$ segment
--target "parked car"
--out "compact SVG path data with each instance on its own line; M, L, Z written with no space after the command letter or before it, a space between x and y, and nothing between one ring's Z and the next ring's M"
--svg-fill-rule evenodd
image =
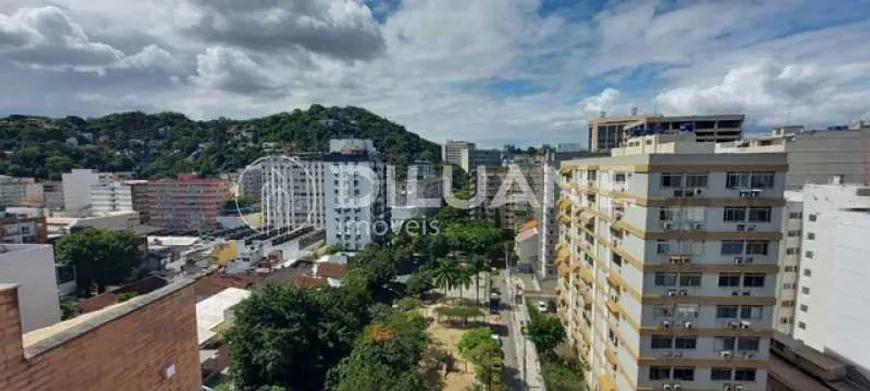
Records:
M544 314L549 312L549 308L548 304L544 301L538 301L536 305L536 310L537 308L538 312Z

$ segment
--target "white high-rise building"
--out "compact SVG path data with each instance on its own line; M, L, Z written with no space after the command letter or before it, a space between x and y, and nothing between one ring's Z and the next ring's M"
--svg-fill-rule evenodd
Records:
M131 187L121 181L105 181L91 186L91 211L95 214L106 214L114 212L129 211L133 211L133 200Z
M870 339L865 332L870 318L870 313L863 310L870 299L870 265L867 261L867 255L870 251L870 187L862 185L840 184L839 178L832 183L820 185L809 184L804 187L801 238L801 254L793 336L814 349L836 356L867 370L870 366Z
M114 181L132 179L132 173L100 173L93 169L74 169L69 173L62 173L64 209L72 211L77 211L92 206L91 190L93 186Z
M297 229L305 227L324 228L326 223L325 180L325 172L322 154L307 154L284 157L269 157L259 161L260 171L262 177L260 189L264 219L264 225L272 229L285 228Z
M463 152L467 153L467 151L472 150L476 148L474 143L463 141L447 140L446 142L442 147L442 159L444 163L457 166L462 166Z
M387 195L386 164L370 140L345 139L343 140L330 140L330 153L323 157L326 174L325 186L327 243L337 245L346 251L357 251L363 249L367 244L383 241L390 228L390 213L387 203Z
M613 148L611 157L573 160L562 163L562 194L559 204L560 241L557 255L558 285L558 314L566 328L568 340L589 369L586 378L589 388L604 391L647 389L735 390L766 391L769 348L773 322L781 233L786 160L785 154L716 154L712 143L696 143L694 134L657 135L628 140L625 148Z

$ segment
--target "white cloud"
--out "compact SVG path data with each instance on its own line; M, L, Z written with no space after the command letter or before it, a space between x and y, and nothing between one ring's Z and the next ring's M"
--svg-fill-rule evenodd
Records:
M243 52L237 49L222 47L213 47L207 49L205 53L197 56L197 61L196 75L191 78L194 83L202 87L228 91L241 94L251 93L258 94L276 94L281 84L273 78L269 72Z

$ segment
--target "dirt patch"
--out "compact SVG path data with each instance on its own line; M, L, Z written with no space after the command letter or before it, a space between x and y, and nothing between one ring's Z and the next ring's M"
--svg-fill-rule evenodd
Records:
M451 369L445 373L443 364L434 368L430 367L426 372L426 377L430 384L437 381L444 391L465 391L475 384L475 376L473 367L460 357L456 346L462 336L471 326L465 327L455 327L450 324L434 321L437 317L434 311L438 304L427 306L422 309L424 316L433 320L427 328L427 332L431 339L432 348L426 355L440 355L448 358L442 361L452 361Z

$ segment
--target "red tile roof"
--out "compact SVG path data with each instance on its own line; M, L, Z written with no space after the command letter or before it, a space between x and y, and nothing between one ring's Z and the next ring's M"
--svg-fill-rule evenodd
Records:
M317 277L328 278L342 279L345 275L347 271L346 265L331 263L321 263L317 265Z

